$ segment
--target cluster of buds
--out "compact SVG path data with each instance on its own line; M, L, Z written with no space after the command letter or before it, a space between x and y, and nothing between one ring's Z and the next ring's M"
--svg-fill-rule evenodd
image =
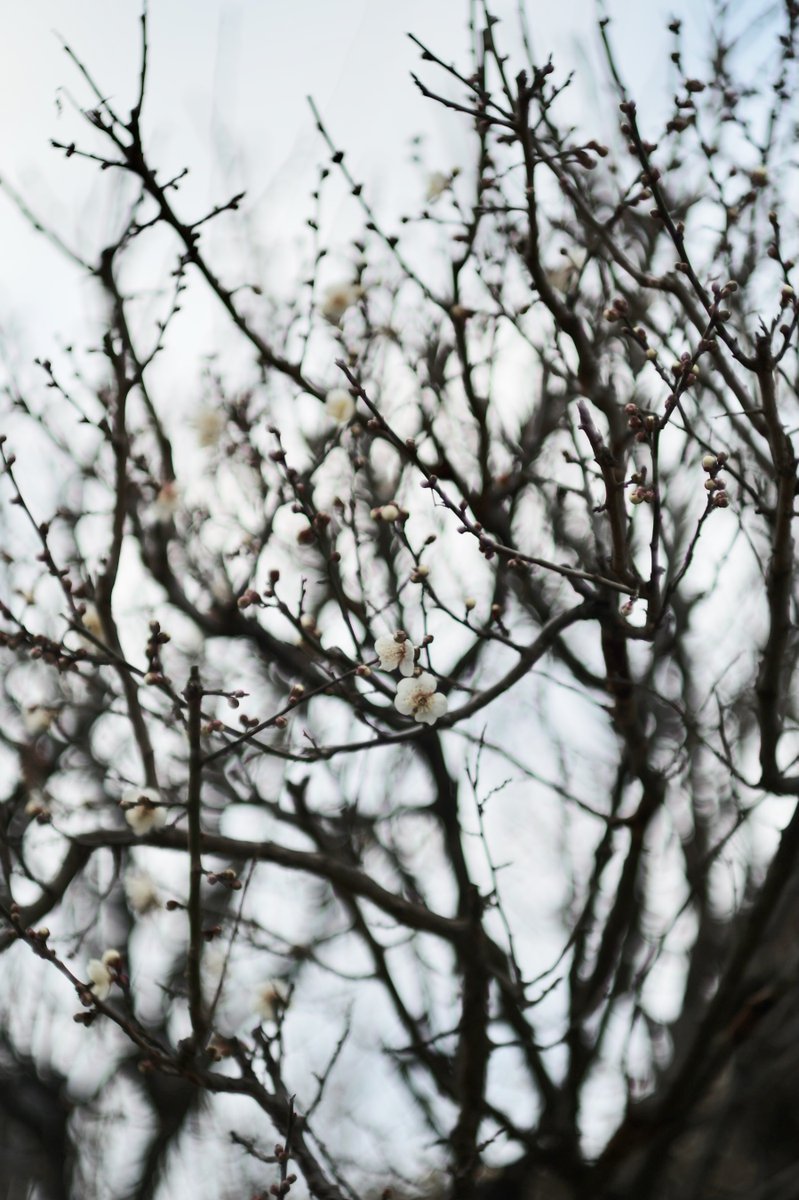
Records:
M206 876L207 883L211 886L219 884L233 891L241 890L242 884L237 875L236 871L231 868L227 868L217 872L208 872Z
M629 308L627 300L622 297L615 297L611 306L604 310L604 319L610 322L616 322L620 320L628 314Z
M678 361L674 362L671 367L671 373L679 382L679 388L682 390L689 388L697 381L700 373L700 369L690 353L684 352Z
M655 498L655 491L653 487L647 485L646 480L646 467L631 475L631 483L636 486L630 495L630 502L634 505L639 505L643 503L652 503Z
M159 621L154 620L149 623L149 635L146 650L148 665L144 680L147 685L154 686L168 682L163 672L163 667L161 659L161 647L170 641L170 635L162 631Z
M711 286L711 290L714 297L714 314L719 321L724 321L729 319L731 314L728 309L720 307L721 301L726 300L733 295L739 290L739 284L734 280L728 280L722 285L714 282Z
M239 610L244 610L255 605L263 608L263 601L259 592L255 589L250 587L246 589L238 598L236 603Z
M702 457L702 467L707 475L704 485L705 489L710 493L714 507L725 508L729 506L729 497L726 490L726 481L718 474L727 460L727 456L723 452L716 455L709 453Z
M644 414L636 403L632 402L625 405L624 410L627 420L628 428L635 433L635 441L646 442L649 434L655 430L657 423L657 418L652 414Z

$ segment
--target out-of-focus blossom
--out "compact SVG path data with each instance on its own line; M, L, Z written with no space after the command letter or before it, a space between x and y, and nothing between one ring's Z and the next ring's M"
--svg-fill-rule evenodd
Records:
M174 481L167 481L161 487L150 507L150 515L157 523L166 523L173 519L178 510L180 501L179 491L177 485Z
M200 409L194 416L192 423L196 433L198 444L204 448L212 448L218 444L224 431L226 423L225 413L218 409L207 406Z
M279 979L265 980L257 985L253 999L253 1010L262 1020L275 1021L288 1002L289 996L289 990L285 982Z
M320 308L325 319L332 324L338 325L348 309L355 305L364 294L364 290L360 285L353 283L340 283L329 286L324 293Z
M350 421L355 412L355 401L348 389L340 388L334 388L327 393L325 401L325 408L328 415L337 423L344 424Z
M22 718L25 729L28 734L34 737L49 730L58 713L56 708L40 704L32 704L25 707L22 714Z
M586 261L586 253L582 248L575 247L567 250L561 250L562 260L558 266L547 272L547 280L553 288L565 293L572 289Z
M439 171L434 171L427 177L426 198L429 203L434 203L449 188L451 181L451 177L444 173Z
M166 811L162 803L160 794L155 788L129 788L121 798L120 805L123 809L126 820L131 827L136 836L143 836L164 826L166 819Z
M87 975L92 982L90 990L95 997L102 1001L106 1000L116 977L117 969L121 963L121 955L116 949L108 949L103 954L101 959L90 959L87 965Z
M81 621L83 626L92 637L85 641L91 648L95 648L92 638L104 642L104 635L102 623L97 608L92 604L88 604L84 612L81 617Z
M46 820L49 816L50 812L47 796L41 788L35 787L30 789L24 810L26 815Z
M137 870L128 872L125 878L125 891L129 906L135 913L144 914L161 906L161 901L156 886L150 875L144 871Z

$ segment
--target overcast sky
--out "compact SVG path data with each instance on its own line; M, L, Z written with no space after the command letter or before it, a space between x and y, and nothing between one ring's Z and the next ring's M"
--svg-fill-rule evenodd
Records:
M409 138L418 132L428 135L431 156L446 168L458 160L458 127L449 114L419 97L408 75L420 67L418 53L405 35L412 30L442 55L464 62L468 0L245 0L152 0L150 7L151 70L144 129L156 163L169 173L190 165L193 174L182 200L203 209L243 186L266 242L300 236L314 167L322 150L305 98L311 92L357 173L389 205L418 184L407 170ZM0 12L0 175L79 248L95 247L112 225L112 189L91 165L65 159L48 146L51 136L67 142L87 135L70 102L88 108L91 95L61 47L62 37L86 63L104 93L125 113L134 99L139 59L139 0L38 0L25 5L5 5ZM31 354L49 354L48 338L74 338L87 288L20 219L5 197L0 196L0 251L3 263L0 329ZM668 58L665 25L673 12L686 18L695 44L707 25L708 0L609 0L615 37L626 76L644 108L662 102ZM576 117L589 126L604 85L598 68L595 0L566 0L559 4L525 0L537 56L551 52L562 69L576 67L584 85L571 99ZM509 47L516 41L515 0L495 0ZM430 83L438 81L430 64L421 64Z

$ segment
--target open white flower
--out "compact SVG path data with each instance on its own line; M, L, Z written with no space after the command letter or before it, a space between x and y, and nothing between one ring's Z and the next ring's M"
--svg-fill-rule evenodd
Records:
M348 389L340 388L334 388L327 393L325 401L325 408L328 416L338 423L345 424L350 421L355 412L355 401Z
M288 1002L289 996L289 989L285 982L279 979L265 981L257 985L253 999L253 1010L262 1020L275 1021L282 1010Z
M326 320L335 325L339 324L347 310L358 302L364 293L364 289L359 285L352 283L340 283L328 287L324 294L321 306L321 311Z
M447 713L447 699L436 690L437 684L433 676L428 673L422 673L418 677L402 679L399 683L394 703L397 711L406 716L413 716L416 721L431 725Z
M143 836L154 830L162 828L166 820L166 811L162 804L159 792L155 788L129 788L123 795L120 801L120 806L124 809L125 818L137 836Z
M108 996L116 977L116 970L121 962L121 955L116 949L108 949L103 954L101 959L90 959L87 965L87 974L92 983L90 990L97 999L104 1001Z
M396 636L386 635L378 638L375 643L375 651L380 661L381 670L392 671L398 669L403 676L413 676L415 664L415 647L407 637L398 639Z

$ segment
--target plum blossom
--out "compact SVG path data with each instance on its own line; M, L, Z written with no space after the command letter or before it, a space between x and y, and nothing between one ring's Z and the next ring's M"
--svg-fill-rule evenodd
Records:
M41 788L36 787L29 789L28 796L24 811L26 815L37 818L47 819L50 813L49 803L45 792Z
M253 1011L264 1021L275 1021L282 1009L286 1007L289 997L289 990L285 981L278 979L264 981L256 986L253 1001Z
M161 902L154 882L149 874L144 871L131 871L126 875L124 883L126 896L130 907L136 913L143 914L161 906Z
M573 287L585 263L587 255L583 249L578 247L560 250L564 260L561 265L547 272L547 278L550 285L560 291L566 293Z
M435 171L430 174L427 180L426 194L426 198L429 203L435 202L449 188L451 181L451 177L440 171Z
M83 639L86 645L91 649L96 649L96 641L105 642L103 626L98 610L94 604L88 604L81 616L81 622L84 628L91 636Z
M168 523L177 513L180 501L180 497L177 485L174 481L167 481L162 485L150 507L150 515L154 521L161 524Z
M22 719L26 732L33 737L48 731L58 715L58 709L42 704L32 704L26 706L22 714Z
M136 836L143 836L154 830L162 828L166 820L166 811L162 804L160 794L155 788L129 788L123 795L120 801L126 820Z
M340 283L329 286L325 291L321 306L321 313L327 321L334 325L339 325L346 311L355 304L364 295L364 290L360 285L353 283Z
M192 423L196 433L198 444L203 448L211 448L217 445L220 441L225 428L226 420L224 413L218 409L207 406L202 408L195 414Z
M398 631L398 635L385 635L378 638L375 643L375 651L380 661L380 669L387 671L393 671L398 669L403 676L412 676L415 668L415 647L402 631Z
M447 713L447 699L436 690L437 684L433 676L424 672L417 677L403 679L399 682L394 704L397 711L406 716L412 716L418 722L432 725Z
M121 963L121 956L118 950L108 949L103 954L101 959L90 959L87 965L87 975L92 982L90 990L97 1000L103 1001L107 999L116 977L117 969Z
M345 424L349 422L355 413L355 402L350 392L343 388L334 388L327 393L325 401L325 408L328 416L338 423Z

